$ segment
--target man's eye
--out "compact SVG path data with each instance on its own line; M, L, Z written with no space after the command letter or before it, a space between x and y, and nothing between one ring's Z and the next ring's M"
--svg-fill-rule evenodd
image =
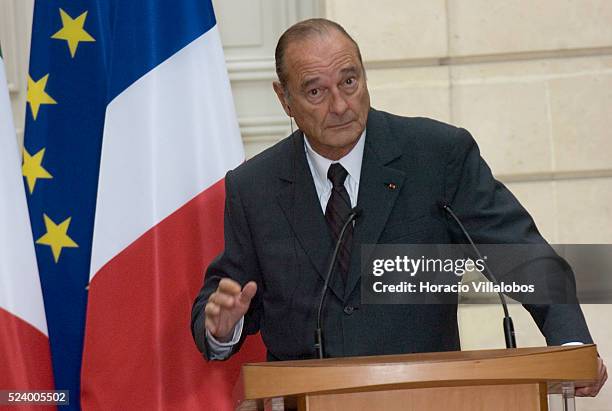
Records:
M311 89L309 92L310 95L313 96L317 96L319 94L319 90L317 89Z
M355 79L353 78L348 78L345 80L345 84L348 85L353 85L355 83Z

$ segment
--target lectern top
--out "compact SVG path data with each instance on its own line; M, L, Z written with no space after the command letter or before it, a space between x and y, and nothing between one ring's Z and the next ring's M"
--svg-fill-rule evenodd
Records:
M595 344L581 346L547 347L430 353L364 357L352 357L328 359L257 363L243 365L239 390L243 399L254 399L322 393L370 391L374 390L433 387L529 383L553 383L565 381L588 381L597 379L597 352Z

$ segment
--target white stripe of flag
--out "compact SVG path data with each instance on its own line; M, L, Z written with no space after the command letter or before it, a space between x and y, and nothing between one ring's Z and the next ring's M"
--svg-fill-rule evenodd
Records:
M218 29L214 27L135 82L109 104L106 115L92 253L91 280L102 266L145 232L200 193L224 177L227 171L239 165L245 159L228 79Z
M48 389L53 387L47 327L42 294L20 163L20 156L11 113L10 102L3 60L0 53L0 371L0 388L29 389Z

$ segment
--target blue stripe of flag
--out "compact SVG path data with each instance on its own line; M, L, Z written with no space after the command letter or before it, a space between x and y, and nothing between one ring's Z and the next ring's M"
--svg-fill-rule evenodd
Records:
M158 0L154 1L146 0L114 1L115 9L111 11L110 22L114 38L111 49L109 71L112 82L109 86L109 102L113 99L131 84L150 70L161 63L182 48L206 32L216 24L214 12L210 1L186 0Z

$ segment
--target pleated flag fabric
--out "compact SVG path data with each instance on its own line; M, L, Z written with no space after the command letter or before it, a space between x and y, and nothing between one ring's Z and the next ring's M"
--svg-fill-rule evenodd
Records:
M32 234L28 215L25 191L21 176L20 155L12 119L11 109L1 49L0 52L0 390L48 390L54 388L47 326ZM36 408L23 405L21 409Z
M226 362L206 363L192 341L189 324L191 304L201 285L203 270L223 246L224 174L244 161L244 156L218 29L210 0L160 1L133 0L129 2L116 2L108 44L109 98L105 118L93 240L81 388L83 409L212 410L232 410L231 392L242 362L264 360L261 339L249 340L236 357Z

